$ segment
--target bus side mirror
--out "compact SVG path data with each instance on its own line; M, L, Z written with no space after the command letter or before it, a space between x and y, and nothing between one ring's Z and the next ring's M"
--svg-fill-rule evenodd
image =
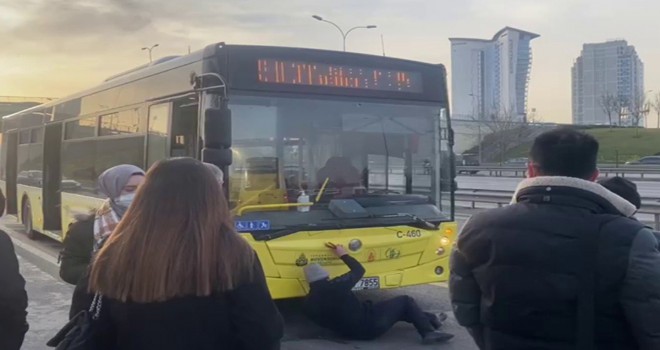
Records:
M231 128L231 110L225 107L226 108L210 108L205 111L204 130L204 148L217 149L225 149L230 148L232 143Z
M202 161L206 163L214 164L222 169L232 164L233 157L231 149L222 149L204 148L201 155L202 157Z

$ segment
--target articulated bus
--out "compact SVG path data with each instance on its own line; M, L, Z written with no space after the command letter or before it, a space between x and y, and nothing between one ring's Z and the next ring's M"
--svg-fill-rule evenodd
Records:
M308 288L301 268L310 263L322 264L335 276L346 269L323 245L329 241L342 244L366 267L366 277L356 285L356 289L393 288L448 280L448 257L456 236L453 201L454 182L453 135L450 124L445 67L438 65L363 54L294 48L216 44L186 56L168 57L109 78L91 89L7 116L3 118L0 178L0 186L7 199L7 213L16 215L32 238L43 234L60 241L76 215L90 212L103 201L95 183L99 174L113 165L128 163L147 168L159 160L170 157L194 157L221 167L225 173L225 191L235 217L235 228L258 253L274 299L304 296Z

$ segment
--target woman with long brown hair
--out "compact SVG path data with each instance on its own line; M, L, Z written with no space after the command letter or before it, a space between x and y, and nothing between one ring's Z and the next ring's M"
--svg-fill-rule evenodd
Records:
M90 291L101 295L101 310L95 326L99 327L103 348L128 350L169 349L252 349L257 350L278 349L283 330L283 323L267 289L264 273L255 253L243 238L235 232L228 206L218 181L203 163L189 157L161 161L150 169L143 184L122 220L96 257L90 276Z

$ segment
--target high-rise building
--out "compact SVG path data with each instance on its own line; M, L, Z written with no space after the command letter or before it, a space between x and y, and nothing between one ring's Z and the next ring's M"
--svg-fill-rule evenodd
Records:
M584 44L581 54L575 61L571 71L572 75L572 116L574 124L605 125L610 123L609 118L603 107L605 97L610 96L628 104L638 101L644 94L643 65L636 52L634 46L629 45L625 40L615 40L602 43ZM616 112L616 119L612 117L612 124L618 124L618 112Z
M514 117L522 122L527 118L527 93L532 59L530 41L540 35L509 27L505 27L494 35L490 40L466 38L450 38L452 53L452 114L454 118L476 120L498 118L505 115Z

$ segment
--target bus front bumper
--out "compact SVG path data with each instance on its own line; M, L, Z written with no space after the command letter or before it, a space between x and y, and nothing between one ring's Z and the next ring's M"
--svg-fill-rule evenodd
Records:
M364 277L378 277L380 282L380 289L391 289L409 286L441 282L446 282L449 278L449 255L433 260L427 263L406 269L387 272L381 274L371 275L367 272ZM273 299L280 299L302 297L307 294L309 288L307 282L303 280L292 278L278 278L266 277L271 295Z

